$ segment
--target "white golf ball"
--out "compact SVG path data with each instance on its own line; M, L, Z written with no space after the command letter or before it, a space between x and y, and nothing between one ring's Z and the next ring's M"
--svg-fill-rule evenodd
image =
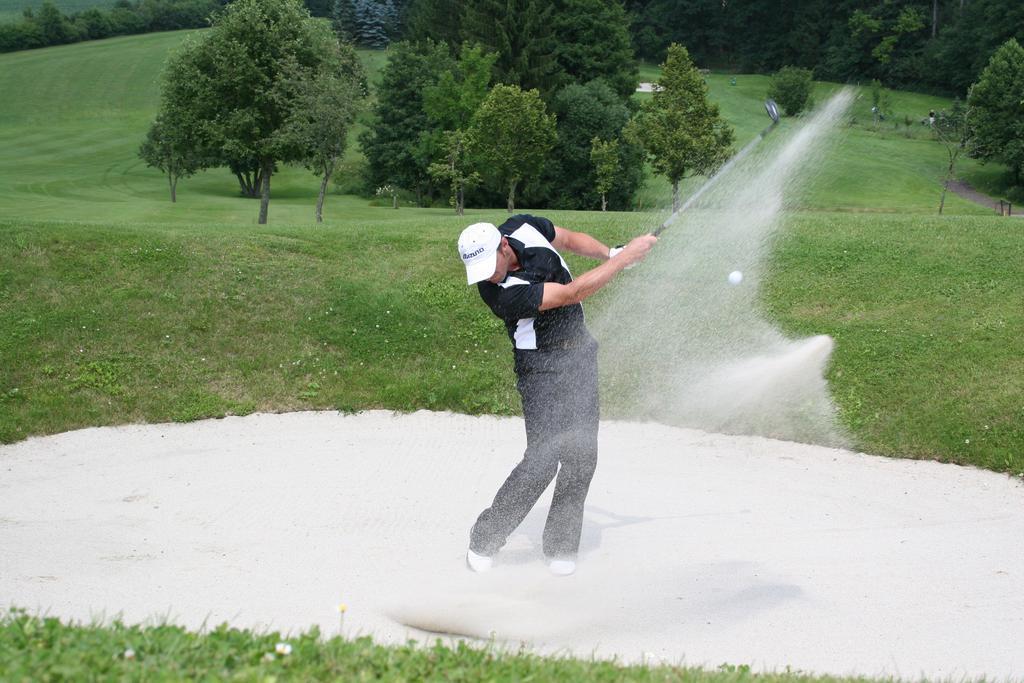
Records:
M743 276L742 272L738 271L732 271L728 276L728 280L731 284L735 285L739 284L742 280Z

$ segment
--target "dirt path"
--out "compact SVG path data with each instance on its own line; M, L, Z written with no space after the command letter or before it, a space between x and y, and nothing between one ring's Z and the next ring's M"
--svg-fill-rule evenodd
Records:
M1000 209L999 200L995 200L988 196L977 191L964 181L960 180L952 180L949 185L949 190L961 197L999 213ZM1024 207L1019 208L1015 208L1011 215L1018 217L1024 216Z

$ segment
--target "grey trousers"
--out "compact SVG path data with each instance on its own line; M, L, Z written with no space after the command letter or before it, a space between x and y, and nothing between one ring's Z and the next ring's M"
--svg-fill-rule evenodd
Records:
M524 457L512 471L498 491L491 505L481 513L471 531L470 548L481 555L491 556L498 552L533 507L542 493L557 475L553 497L543 534L543 553L550 558L574 558L579 548L585 500L597 463L599 410L596 342L589 338L578 348L537 351L516 350L517 386L522 399L527 441Z

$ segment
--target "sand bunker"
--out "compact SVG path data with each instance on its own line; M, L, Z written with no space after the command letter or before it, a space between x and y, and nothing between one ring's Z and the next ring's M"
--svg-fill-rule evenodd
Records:
M524 438L521 420L421 412L407 416L375 411L352 416L309 412L162 425L88 429L0 447L0 601L79 621L121 615L128 622L169 620L192 628L220 623L297 633L317 623L326 636L338 633L338 602L349 604L344 631L392 642L435 637L398 622L528 644L541 651L713 666L726 663L837 674L885 674L909 678L1024 678L1024 484L1007 476L956 466L888 459L761 438L725 436L648 424L603 423L600 465L589 496L578 574L568 578L550 577L541 561L540 539L547 499L527 519L487 575L472 575L462 565L469 526L522 453Z

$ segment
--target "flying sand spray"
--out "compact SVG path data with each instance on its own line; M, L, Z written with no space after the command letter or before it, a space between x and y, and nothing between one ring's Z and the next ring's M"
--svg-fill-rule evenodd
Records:
M827 335L792 341L764 318L756 295L784 207L794 205L829 146L832 132L852 100L851 90L843 89L787 135L762 144L776 125L777 108L771 124L706 182L685 204L653 231L657 235L674 226L640 267L615 287L591 325L601 343L605 414L610 417L651 420L717 432L754 434L833 446L847 442L835 419L835 410L823 375L834 344Z

